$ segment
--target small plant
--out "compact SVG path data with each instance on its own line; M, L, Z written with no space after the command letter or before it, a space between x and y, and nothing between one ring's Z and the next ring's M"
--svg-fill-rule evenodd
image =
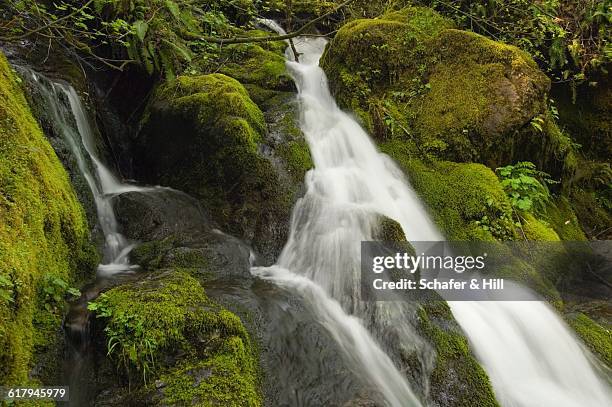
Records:
M42 301L46 310L50 312L55 312L57 311L67 295L77 297L81 295L79 290L70 286L70 285L61 278L48 274L43 279L42 288L41 286Z
M501 181L501 185L509 197L513 208L519 211L526 212L532 211L537 212L544 212L546 205L550 198L550 194L547 185L559 183L551 179L548 173L537 170L534 164L530 162L519 162L514 165L510 165L495 169Z
M513 226L520 226L520 223L513 221L512 216L510 212L499 207L499 206L492 197L488 197L485 203L485 209L488 214L484 215L480 220L475 222L482 229L489 232L497 239L503 241L514 240L514 235Z
M10 303L14 302L13 296L14 294L13 287L13 283L9 277L0 274L0 300L5 302Z
M103 293L96 301L88 303L88 310L94 312L97 318L106 318L110 320L104 330L107 338L107 356L114 358L117 362L118 367L123 368L130 376L130 368L134 367L139 371L142 376L143 381L146 386L149 375L153 371L155 364L155 353L158 347L157 340L149 335L142 320L127 312L115 313L106 296Z
M543 115L539 115L535 117L529 122L533 129L540 133L544 132L543 131L543 127L545 123L545 120Z

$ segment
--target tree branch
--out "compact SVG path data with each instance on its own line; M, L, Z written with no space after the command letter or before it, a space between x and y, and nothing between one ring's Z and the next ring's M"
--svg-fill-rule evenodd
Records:
M331 11L308 22L299 29L287 34L281 35L261 37L236 37L227 39L211 37L199 37L200 40L223 45L227 44L250 43L288 40L301 35L303 33L310 27L320 21L333 14L353 1L354 0L346 0Z
M73 17L80 12L89 6L94 0L88 0L80 9L75 9L72 13L68 14L49 23L36 28L32 30L26 32L20 35L7 37L0 37L2 40L9 41L22 39L34 34L38 33L49 28L55 27L61 22Z

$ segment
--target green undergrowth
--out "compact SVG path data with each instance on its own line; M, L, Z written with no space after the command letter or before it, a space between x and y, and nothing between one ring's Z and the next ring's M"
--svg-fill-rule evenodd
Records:
M34 361L34 355L54 347L55 333L59 328L64 309L64 298L75 279L90 272L97 262L97 254L89 239L89 230L84 211L78 201L64 169L31 113L20 87L18 78L12 71L4 56L0 54L0 157L0 268L0 384L22 384L30 383L30 369Z
M104 323L109 355L133 381L148 386L156 379L155 390L148 387L156 404L212 406L217 405L242 406L246 405L253 406L261 405L258 360L254 344L238 317L209 299L198 281L182 269L167 269L157 271L136 282L118 286L104 293L88 306Z

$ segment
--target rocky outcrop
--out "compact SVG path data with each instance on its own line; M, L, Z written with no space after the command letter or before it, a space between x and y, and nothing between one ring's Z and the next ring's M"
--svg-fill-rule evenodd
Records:
M148 275L137 282L121 285L102 294L90 307L105 324L104 332L108 340L108 353L122 373L138 381L156 385L138 388L139 398L149 405L197 405L258 406L263 403L259 385L258 358L255 345L238 317L208 298L199 282L182 270L162 269ZM104 405L104 396L97 403Z

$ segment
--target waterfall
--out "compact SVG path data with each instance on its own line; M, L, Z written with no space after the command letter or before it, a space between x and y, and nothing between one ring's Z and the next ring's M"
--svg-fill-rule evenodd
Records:
M395 302L366 302L360 300L360 241L372 240L378 216L382 214L399 221L409 241L440 241L444 239L399 168L386 155L379 153L370 138L352 117L339 109L330 93L325 75L317 64L326 44L323 38L299 38L294 41L299 54L300 63L293 61L288 50L287 68L297 84L300 107L300 125L310 148L314 166L305 176L306 192L294 207L289 238L276 264L269 268L254 267L253 274L299 293L342 349L347 359L364 380L378 389L387 405L408 406L421 404L403 376L373 337L384 335L384 329L393 326L405 346L411 345L422 352L431 352L405 320L411 306ZM560 318L545 302L454 302L449 304L491 380L498 399L503 406L612 406L609 385L600 378L584 349ZM283 32L268 21L260 21L265 26Z
M105 241L103 253L103 261L98 267L98 275L105 276L125 272L129 272L135 267L129 263L128 255L135 245L120 233L117 219L114 212L112 198L118 194L137 191L144 192L155 189L151 187L142 187L121 182L101 160L97 150L95 126L90 119L81 99L74 88L66 83L49 79L43 75L27 68L19 68L23 76L29 78L30 82L36 86L43 100L41 104L45 109L55 132L65 142L76 161L79 170L85 179L94 199L99 224L103 233Z

